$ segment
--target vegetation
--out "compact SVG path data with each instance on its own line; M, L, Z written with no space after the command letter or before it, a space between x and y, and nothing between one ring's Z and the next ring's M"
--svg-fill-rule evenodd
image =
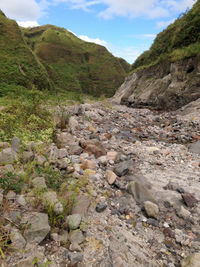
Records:
M131 66L125 60L115 57L107 51L105 47L96 44L83 41L78 38L70 32L65 29L50 25L26 29L19 27L15 21L8 19L0 10L0 60L1 64L0 73L0 97L5 96L11 92L18 94L19 88L26 90L30 90L34 88L40 90L47 90L53 92L62 93L67 91L81 93L90 94L94 96L99 96L103 94L111 97L123 81Z
M105 47L92 43L88 43L79 39L73 34L65 29L50 25L43 26L29 29L22 29L26 42L35 53L45 67L51 79L54 83L56 87L62 90L75 91L98 96L104 94L107 96L112 96L117 88L119 87L130 68L130 65L125 60L116 58L112 54L107 51Z
M144 68L158 63L164 61L169 61L173 62L179 60L193 56L200 56L200 4L200 0L198 0L191 10L187 11L183 14L181 14L177 20L172 24L167 27L167 29L158 34L150 50L146 51L136 60L132 66L132 70L135 71L139 68Z

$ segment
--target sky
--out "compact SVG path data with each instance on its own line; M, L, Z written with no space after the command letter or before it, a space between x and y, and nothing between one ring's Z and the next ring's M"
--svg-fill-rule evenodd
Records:
M8 17L17 21L20 26L26 27L30 27L47 24L51 24L65 28L69 30L85 41L98 43L104 46L114 55L125 59L132 64L139 55L150 47L157 34L164 29L180 15L192 6L197 0L0 0L0 8Z

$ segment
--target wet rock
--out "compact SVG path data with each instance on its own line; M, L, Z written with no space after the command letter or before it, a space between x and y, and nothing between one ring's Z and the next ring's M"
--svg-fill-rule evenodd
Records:
M45 178L41 177L37 177L32 180L33 187L38 189L39 190L46 189L47 187L45 180Z
M24 232L24 236L28 243L34 243L39 244L47 235L50 231L50 227L48 221L48 215L43 213L33 212L26 215L25 214L20 223L25 226L24 227L25 231Z
M72 214L74 215L70 215L66 217L66 222L70 230L74 230L78 228L80 226L82 218L80 215L81 214Z
M198 141L189 145L188 150L193 153L200 154L200 141Z
M143 185L137 182L133 182L135 181L131 182L130 182L128 186L128 192L134 197L136 201L140 203L144 203L146 201L150 201L154 203L156 203L156 201L153 197L148 189Z
M192 194L188 193L184 193L183 195L182 193L182 197L184 202L187 206L191 208L195 206L198 202L198 201Z
M107 180L110 185L114 184L117 178L116 174L112 171L111 170L107 170L105 174L105 176Z
M196 253L192 254L186 257L181 263L181 267L199 267L200 265L200 253Z
M7 164L11 164L15 162L16 160L17 162L18 157L16 152L11 148L7 148L3 149L0 153L0 165Z
M70 231L69 238L69 239L72 244L75 243L79 245L80 244L84 242L85 240L85 238L83 234L80 230L75 230L71 232Z
M125 161L120 163L116 165L114 171L116 174L116 175L120 177L125 175L128 174L129 171L133 164L133 161L131 160L127 161Z
M107 207L107 203L102 201L103 202L99 202L96 206L96 211L100 213L104 211Z
M157 204L153 203L150 201L145 201L144 204L144 208L146 212L149 217L152 217L156 219L157 218L159 213L159 209Z

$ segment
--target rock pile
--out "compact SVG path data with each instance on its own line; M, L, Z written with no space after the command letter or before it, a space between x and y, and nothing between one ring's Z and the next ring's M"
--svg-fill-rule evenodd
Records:
M58 129L55 142L49 145L29 143L25 149L20 147L20 140L14 138L12 144L0 143L0 163L1 179L8 179L8 172L16 176L19 181L23 177L24 183L19 194L15 187L7 187L2 183L0 201L1 205L9 204L9 212L5 210L2 216L7 219L2 228L8 233L12 251L4 260L8 266L29 266L46 263L50 266L90 266L94 267L117 266L121 267L134 266L159 266L174 267L179 265L197 267L198 262L200 243L200 202L200 193L199 189L200 175L200 155L198 151L200 136L200 121L199 116L188 119L177 113L160 113L151 111L147 109L133 109L123 106L118 106L102 103L97 103L92 105L84 104L79 107L79 112L75 112L64 129Z

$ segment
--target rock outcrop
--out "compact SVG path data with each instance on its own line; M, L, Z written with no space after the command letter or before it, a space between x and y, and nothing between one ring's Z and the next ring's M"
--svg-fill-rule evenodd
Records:
M193 57L172 63L167 62L158 64L135 72L130 76L126 78L125 82L121 86L116 93L114 97L114 101L121 104L125 104L132 107L153 107L164 110L174 110L179 108L200 97L200 65L199 61L197 57Z

